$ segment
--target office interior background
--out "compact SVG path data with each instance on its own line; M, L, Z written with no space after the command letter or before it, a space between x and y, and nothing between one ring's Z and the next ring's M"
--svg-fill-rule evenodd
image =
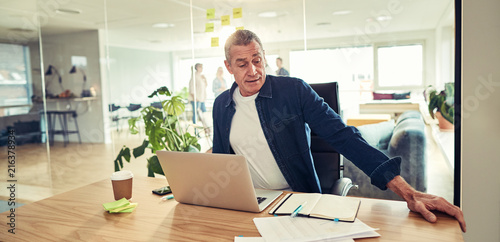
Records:
M140 1L93 0L89 1L23 0L21 1L0 1L0 129L5 140L7 127L38 126L43 133L47 123L39 111L62 110L76 110L82 145L76 135L69 135L69 144L64 144L62 136L56 136L52 146L47 135L19 136L17 148L19 152L16 173L20 178L18 196L27 203L109 177L113 170L113 160L122 145L137 146L144 137L129 134L126 118L138 114L126 108L132 104L149 105L154 101L146 97L159 86L166 86L174 93L183 94L191 76L191 67L196 63L203 63L203 73L208 80L205 120L197 125L211 126L211 106L215 97L211 89L217 68L223 67L225 39L239 27L257 32L263 43L267 61L273 71L277 70L275 59L281 56L285 68L294 76L311 83L338 81L340 89L340 103L344 120L364 114L384 113L396 118L400 110L366 110L363 105L381 101L373 100L373 92L381 94L411 92L411 98L400 103L416 103L424 116L429 141L427 162L440 161L439 165L428 165L428 189L453 203L455 165L459 164L463 176L459 190L470 232L465 235L465 239L499 235L478 232L498 225L498 215L487 227L480 227L476 217L485 212L472 210L473 196L479 198L484 184L471 181L470 169L480 178L488 165L467 165L479 157L477 150L486 149L473 141L480 133L476 115L462 116L462 157L454 158L455 141L440 140L436 122L425 113L424 88L430 84L441 90L446 83L455 82L457 68L461 68L465 77L469 68L455 65L456 2L449 0L438 1L422 0L333 1L321 0L253 1L198 0ZM493 83L499 70L483 67L462 80L464 112L493 114L486 109L496 97L475 91L486 79ZM488 8L464 4L464 22L469 15L487 17ZM125 165L137 175L146 176L145 161L139 159ZM471 28L463 31L464 55L468 54L467 31L474 31L474 36L484 36ZM210 148L210 134L202 134L202 151ZM492 181L494 198L498 206L498 179ZM192 127L189 116L194 114L187 104L185 126ZM224 77L229 88L233 80L224 67ZM462 58L464 64L471 60L485 58L474 53L471 59ZM0 184L6 185L7 175L6 171L0 175ZM6 189L0 191L1 200L7 197ZM2 167L8 166L2 153ZM489 65L499 64L497 56ZM477 188L467 188L467 184L477 184ZM113 112L110 105L121 106ZM485 152L483 162L491 159ZM496 86L485 89L493 93ZM495 1L485 1L497 7Z

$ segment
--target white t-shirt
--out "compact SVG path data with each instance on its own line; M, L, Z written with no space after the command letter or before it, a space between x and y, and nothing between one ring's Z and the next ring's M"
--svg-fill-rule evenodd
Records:
M230 135L230 144L236 154L244 155L248 163L253 183L255 188L284 190L290 188L281 172L277 164L266 140L261 126L256 108L255 101L258 93L252 96L244 97L240 94L239 88L235 89L233 96L236 111L232 120Z

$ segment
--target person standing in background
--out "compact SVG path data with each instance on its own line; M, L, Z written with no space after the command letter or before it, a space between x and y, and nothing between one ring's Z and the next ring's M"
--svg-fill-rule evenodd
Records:
M191 103L193 112L193 123L196 123L196 108L201 110L203 113L206 112L205 102L206 96L207 81L205 76L203 74L202 76L203 66L201 63L197 63L194 67L195 73L191 75L191 78L189 84L189 98L188 98ZM196 105L194 104L196 100Z
M214 94L214 98L215 98L221 94L221 93L227 89L226 81L225 80L223 76L223 68L221 67L220 66L217 70L216 76L213 81L212 90Z
M276 60L276 64L278 68L278 70L276 72L277 76L289 76L289 72L283 67L282 59L283 58L279 57Z

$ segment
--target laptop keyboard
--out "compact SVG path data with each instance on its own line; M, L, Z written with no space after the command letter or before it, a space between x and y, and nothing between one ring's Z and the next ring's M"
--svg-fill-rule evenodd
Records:
M260 204L268 198L265 197L257 197L258 204Z

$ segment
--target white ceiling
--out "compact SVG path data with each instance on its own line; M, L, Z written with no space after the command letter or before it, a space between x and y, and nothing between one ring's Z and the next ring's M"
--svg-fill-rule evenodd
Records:
M109 45L164 50L177 50L189 48L191 44L191 23L194 31L193 39L195 46L210 47L210 38L221 35L220 15L232 15L232 9L242 7L243 15L242 19L231 19L231 26L242 26L255 32L260 36L263 42L271 42L303 40L305 32L308 39L330 38L370 33L374 34L435 29L438 24L454 25L453 2L449 0L307 0L245 0L192 0L192 9L189 0L144 0L140 1L126 0L15 0L0 0L0 41L16 41L37 40L38 34L36 20L39 15L42 36L96 29L109 29L108 37ZM215 8L216 14L214 33L205 33L205 23L209 22L206 17L206 9ZM278 16L273 18L262 18L257 14L274 10ZM152 28L153 23L168 23L176 26L169 28ZM80 14L59 13L55 9L64 9L79 10ZM383 21L375 20L380 16L389 16L393 19ZM347 10L351 13L343 15L333 15L334 12ZM304 11L305 13L306 31L304 31Z

